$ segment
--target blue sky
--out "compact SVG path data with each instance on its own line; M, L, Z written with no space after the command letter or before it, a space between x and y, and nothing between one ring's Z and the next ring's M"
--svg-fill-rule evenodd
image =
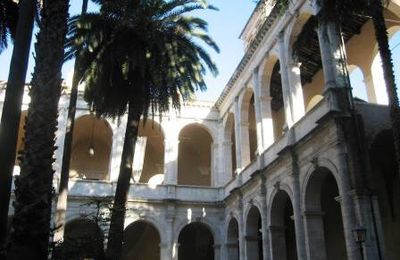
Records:
M220 74L215 78L209 74L205 77L208 88L208 92L199 92L196 94L198 99L203 100L216 100L232 74L243 55L243 47L242 43L239 39L240 32L246 23L255 6L252 0L209 0L209 3L219 8L219 11L215 11L207 10L197 14L209 23L209 34L217 43L221 50L219 55L210 49L210 53L217 64ZM9 68L9 63L11 58L12 48L10 47L0 55L0 80L7 80ZM79 14L81 6L81 0L71 0L70 15ZM69 61L63 65L63 77L65 78L70 74L73 67L73 62ZM34 63L31 55L27 77L27 81L30 81ZM33 52L33 43L30 51ZM89 7L89 9L94 7Z

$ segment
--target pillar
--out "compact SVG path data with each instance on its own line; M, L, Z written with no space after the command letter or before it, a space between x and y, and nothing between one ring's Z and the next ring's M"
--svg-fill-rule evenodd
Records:
M271 102L272 98L270 96L264 95L259 98L259 100L262 118L262 128L263 144L263 148L266 149L271 146L274 142L274 131L272 115L271 106Z
M263 256L264 260L270 260L271 258L270 237L269 238L268 224L267 226L268 221L267 219L268 213L267 196L266 179L267 178L263 177L261 187L260 193L261 199L261 207L262 231L262 238L263 244L262 242L263 250Z
M288 68L290 88L291 98L292 96L291 108L293 116L294 123L296 122L304 116L305 112L305 107L304 103L303 90L301 80L301 76L300 69L301 63L293 61L288 62Z
M257 153L261 155L264 150L263 143L264 143L263 139L262 118L260 99L261 93L261 87L259 73L259 67L256 67L253 72L252 77L252 82L254 90L254 96L255 116L256 121L257 139Z
M178 159L179 141L177 137L175 138L169 137L171 138L166 139L165 142L165 165L164 170L165 168L165 173L164 184L169 185L175 185L177 184L178 166Z
M293 195L292 202L294 218L297 255L299 260L306 260L306 253L304 241L305 241L305 234L302 216L301 211L301 202L299 174L299 169L297 157L296 153L293 149L291 152L292 167L290 176L292 184L293 190Z
M281 32L277 38L278 40L279 54L280 70L282 86L282 93L283 97L284 107L286 122L287 126L290 128L293 126L294 122L294 118L292 113L291 104L292 103L291 99L290 82L288 68L287 50L286 50L284 41L283 32Z
M222 164L223 166L225 168L219 173L224 176L223 177L224 179L223 184L226 184L232 177L235 170L235 169L232 168L232 143L229 138L229 140L226 141L222 143L222 152L224 159L224 164ZM222 165L219 163L217 162L217 165Z
M347 163L348 157L346 151L339 151L338 155L339 161L339 165L338 169L340 177L340 182L339 180L338 185L340 196L339 200L341 208L345 240L347 256L349 260L360 260L361 258L359 251L359 248L354 239L352 232L353 229L357 227L355 216L355 211L353 202L351 197L351 193L349 175L349 171ZM343 150L343 148L339 150Z
M235 110L234 116L235 116L235 137L236 146L235 144L236 149L236 153L237 169L234 169L238 171L239 171L244 168L244 166L242 160L241 138L241 121L240 114L241 116L239 101L239 97L236 97L234 102Z

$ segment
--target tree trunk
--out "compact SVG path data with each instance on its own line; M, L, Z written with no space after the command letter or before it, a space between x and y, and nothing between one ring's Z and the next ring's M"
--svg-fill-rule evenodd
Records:
M64 47L67 24L69 1L61 0L43 1L42 17L37 42L35 46L36 52L36 63L32 80L31 98L26 123L26 130L24 143L25 149L22 155L21 174L16 178L15 201L14 205L15 211L9 243L8 254L9 259L46 259L48 254L48 246L50 230L50 222L53 188L52 182L54 171L52 167L55 140L55 132L57 128L58 104L61 92L61 69L64 57Z
M134 152L136 144L141 113L140 114L141 109L137 109L138 106L134 105L130 101L129 106L127 124L123 148L121 160L120 171L117 184L111 220L106 255L106 259L112 260L121 258L123 236L127 197L130 186L130 181L132 174L132 167Z
M372 18L374 26L376 39L378 44L379 53L381 58L386 89L387 91L389 101L390 115L394 139L394 143L398 168L398 173L400 177L400 117L399 100L397 94L392 59L391 51L389 47L389 43L385 21L383 14L383 6L381 0L372 0L371 6L370 11L371 9Z
M60 179L58 196L56 209L55 224L55 231L54 242L61 242L63 239L65 224L65 217L67 208L68 186L71 154L71 150L75 120L76 106L78 94L78 87L80 80L78 71L79 67L79 61L77 57L75 61L73 79L71 89L66 131L64 142L64 148L63 153L61 174ZM87 12L88 0L83 0L81 14L85 14Z
M16 37L13 50L3 110L0 128L0 155L0 222L0 248L2 248L6 242L8 221L8 213L11 189L13 168L17 152L16 149L21 111L20 110L23 96L31 42L36 0L24 0L20 2L19 9L20 14L18 21Z

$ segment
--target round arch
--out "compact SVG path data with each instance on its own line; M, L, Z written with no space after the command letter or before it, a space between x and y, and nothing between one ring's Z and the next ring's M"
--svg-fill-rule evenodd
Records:
M193 222L186 225L180 230L178 238L179 247L178 250L178 259L185 259L208 260L213 260L215 256L214 247L214 237L211 229L205 224L201 222Z
M65 226L64 236L64 240L62 244L56 248L54 252L55 256L59 255L66 259L89 258L97 259L101 259L104 255L104 251L103 244L104 236L102 231L98 225L93 220L80 218L68 221Z
M326 259L343 259L347 257L344 232L338 184L334 175L328 168L319 166L314 168L307 180L304 192L304 201L306 230L308 239L309 253L312 259L321 255Z
M239 242L240 244L239 237L239 227L238 222L235 217L231 217L228 223L227 230L227 234L226 245L228 252L228 259L233 260L239 260L240 253L240 249Z
M133 259L160 260L160 249L161 237L159 231L155 225L150 222L146 220L139 220L130 224L125 228L124 233L122 253L122 259Z
M272 245L271 249L274 259L297 259L296 235L294 222L292 201L289 193L282 189L276 189L276 192L272 198L272 202L270 208L270 240Z
M262 232L263 228L262 227L262 223L261 212L257 206L253 205L250 208L246 217L246 223L245 227L246 237L246 248L247 258L250 259L259 260L263 259L263 247Z
M211 173L212 175L212 146L213 140L211 135L204 126L195 123L187 125L180 131L179 135L178 170L178 184L183 185L211 186L212 182Z
M71 147L70 174L70 178L80 178L98 180L104 180L108 178L109 170L110 157L112 146L112 141L113 133L111 127L108 122L104 119L99 118L92 115L86 115L76 118L73 133L73 137Z

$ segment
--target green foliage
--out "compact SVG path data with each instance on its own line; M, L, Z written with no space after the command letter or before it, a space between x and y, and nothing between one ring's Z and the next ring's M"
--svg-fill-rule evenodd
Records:
M8 40L10 37L14 39L16 31L17 24L18 18L18 4L11 0L0 0L0 53L6 48L8 47Z
M203 77L207 70L217 75L217 69L206 50L199 43L204 43L219 52L217 45L207 34L207 23L200 18L189 16L190 11L202 9L215 9L204 1L196 0L180 0L166 1L160 0L138 1L119 0L115 1L105 0L96 0L101 7L99 12L73 17L70 22L69 39L67 45L67 59L76 56L80 59L79 77L85 82L86 88L84 96L87 101L94 109L98 115L113 117L119 117L126 112L127 104L143 104L135 108L146 117L149 110L163 112L169 110L171 97L173 107L180 108L180 97L187 99L196 89L205 90L206 86Z

